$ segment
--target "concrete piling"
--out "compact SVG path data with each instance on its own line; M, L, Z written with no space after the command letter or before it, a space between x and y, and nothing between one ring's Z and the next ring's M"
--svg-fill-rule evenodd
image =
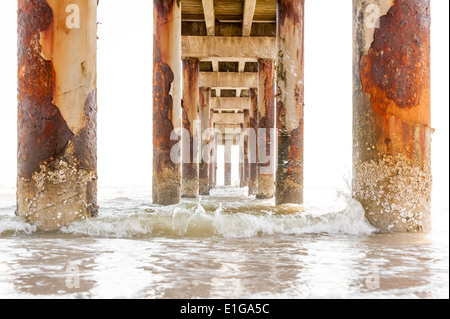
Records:
M272 133L275 129L275 61L271 59L260 59L259 64L258 114L258 174L257 199L268 199L274 197L275 186L274 182L275 162L275 142L272 138Z
M432 180L430 159L432 134L430 108L430 0L354 0L354 164L353 195L364 207L368 220L382 232L418 232L431 230L431 198ZM374 12L378 12L379 16L373 17Z
M204 140L202 135L200 156L201 156L199 167L199 191L200 195L210 195L210 175L211 165L205 160L205 156L204 152L206 147L212 140ZM210 128L211 123L210 114L211 116L210 107L210 101L211 89L202 87L200 90L200 109L201 135L206 134Z
M194 58L183 59L183 101L182 105L183 115L183 134L189 134L189 136L183 138L184 142L187 138L190 142L183 146L188 146L189 149L183 149L182 187L182 197L191 198L197 198L199 195L199 150L201 137L200 130L199 112L200 108L199 101L199 60Z
M277 0L277 25L278 49L277 72L277 84L278 88L277 103L278 158L277 163L276 190L276 204L303 204L303 190L304 116L304 0Z
M258 90L255 88L251 88L250 91L251 102L249 126L250 130L249 132L253 132L254 136L249 135L248 139L249 145L249 196L256 195L257 191L258 163L257 165L258 155L257 157L258 149L257 136L256 132L258 131Z
M97 105L96 82L97 0L73 0L69 1L47 0L18 0L18 175L17 190L17 214L24 217L31 223L37 225L40 230L55 231L71 222L96 216L98 212L97 199L97 151L96 128ZM66 9L69 4L76 4L79 11L75 21L69 20Z
M154 0L154 43L153 47L154 53L153 84L153 204L170 205L179 203L181 199L181 178L180 159L174 160L171 156L172 149L179 141L171 139L172 133L177 130L179 135L181 130L181 70L180 66L181 56L181 12L180 1L172 0Z

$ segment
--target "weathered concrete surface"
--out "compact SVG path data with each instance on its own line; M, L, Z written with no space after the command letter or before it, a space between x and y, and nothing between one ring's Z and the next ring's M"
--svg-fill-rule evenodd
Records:
M179 141L172 141L170 137L174 129L181 129L181 70L180 66L181 56L181 12L180 1L174 0L154 0L154 59L153 82L153 196L153 204L170 205L179 203L181 198L181 175L180 164L171 160L171 150Z
M205 159L205 155L203 152L208 144L212 142L213 139L212 136L210 140L204 140L202 137L201 146L201 154L200 152L201 159L199 167L199 195L210 195L210 173L211 165ZM201 129L202 135L207 132L207 130L211 128L211 121L210 102L211 88L205 88L201 87L200 90L200 113Z
M430 157L432 134L430 108L430 0L354 0L354 154L353 196L363 204L368 220L382 232L417 232L431 230L431 197L432 181ZM382 15L378 24L372 22L368 5L377 5Z
M214 123L216 133L220 133L223 135L219 145L224 145L224 140L228 138L232 140L233 141L233 145L237 145L235 142L234 136L240 133L240 123L226 124Z
M241 131L239 135L239 166L240 184L240 188L246 187L245 186L245 170L244 163L245 159L244 152L244 145L245 137L243 133L244 133L244 123L243 123L239 126L241 126Z
M268 199L274 197L275 186L274 182L275 150L275 141L272 141L271 130L275 129L275 61L270 59L261 59L259 62L259 75L258 106L258 179L258 189L256 197L259 199ZM266 135L261 135L265 128Z
M249 143L249 180L248 184L249 190L249 196L253 195L257 193L257 178L258 174L257 163L257 154L258 150L256 140L256 132L258 131L258 90L255 88L251 88L250 91L251 106L250 111L249 129L255 133L253 141L251 140L250 135L248 139Z
M182 44L183 58L194 58L205 59L217 57L234 58L237 60L240 58L252 58L275 59L277 55L276 44L276 38L270 37L226 37L182 36Z
M224 111L241 110L250 109L251 103L251 102L250 98L244 97L214 97L212 98L211 99L211 109L218 111Z
M96 95L96 22L97 0L48 0L18 0L18 169L17 214L24 217L30 222L37 225L40 230L55 231L73 221L95 216L98 212L97 199L97 156L96 123L97 108ZM78 28L72 28L66 22L68 15L65 10L69 4L76 4L80 10L80 17L83 21Z
M231 186L232 182L232 148L233 142L234 144L233 138L226 137L224 143L225 143L224 162L224 185L227 186Z
M183 59L183 102L182 106L183 112L183 134L189 132L189 137L183 137L183 140L189 140L189 150L183 150L182 188L182 197L189 198L197 198L199 195L199 148L200 144L199 135L200 124L199 119L200 103L199 96L199 60L194 58Z
M223 124L239 125L244 123L244 113L214 113L213 118L213 123L218 125Z
M258 74L254 72L200 72L200 87L222 88L229 89L245 88L258 87Z
M256 7L256 0L245 0L244 5L244 10L243 21L242 26L243 24L243 30L242 35L245 37L249 37L251 34L253 19Z
M204 9L205 20L207 32L208 36L215 36L215 23L216 19L215 18L215 14L214 1L212 0L202 0L202 4Z
M247 134L243 134L243 159L244 169L243 176L244 174L243 186L248 188L249 184L249 177L250 173L249 162L249 135ZM244 133L249 131L251 125L250 122L250 111L245 109L244 114Z
M304 117L304 0L277 0L278 40L277 83L278 87L277 102L278 154L276 184L276 204L303 204L303 191Z
M209 166L210 168L209 175L210 189L216 187L217 181L217 176L216 172L217 166L217 136L214 132L213 140L211 141L213 150L213 157L210 162ZM214 130L215 132L215 127L212 121L213 114L213 110L210 110L210 125Z

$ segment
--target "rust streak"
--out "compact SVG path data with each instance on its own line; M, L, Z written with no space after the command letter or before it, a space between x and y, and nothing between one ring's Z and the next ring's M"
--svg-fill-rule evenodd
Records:
M52 62L44 59L41 53L40 34L52 26L53 12L45 0L19 0L18 29L18 63L19 67L18 76L19 85L18 102L18 175L29 180L34 173L38 171L41 164L55 159L63 153L69 142L73 142L75 146L75 157L78 158L80 167L96 172L97 155L96 134L96 118L97 110L96 93L92 92L85 101L86 124L79 134L74 135L68 126L57 106L53 105L55 86L55 73Z
M192 181L198 180L199 166L196 157L198 154L198 150L194 149L195 143L197 131L195 125L198 120L200 107L199 104L199 59L185 59L183 62L183 79L184 83L182 107L183 113L182 125L184 130L190 133L189 139L190 157L188 163L184 159L182 172L183 178L183 183L187 180Z
M44 230L56 230L74 220L97 215L97 150L96 127L97 103L95 85L87 95L79 97L82 105L76 105L86 120L75 133L70 128L59 107L54 105L58 76L64 79L59 70L55 70L55 62L44 58L44 45L48 50L55 39L52 31L56 18L61 19L59 11L54 12L46 0L18 0L18 173L17 214L36 224ZM64 52L59 51L50 57L63 56ZM91 44L87 44L88 49L94 50ZM73 76L72 71L63 76ZM95 78L95 69L91 76ZM46 41L41 40L45 34ZM89 23L86 28L92 28Z
M170 93L174 79L174 75L172 70L169 65L163 63L160 53L159 48L155 46L154 64L153 93L153 103L154 107L153 118L154 148L155 155L154 160L154 172L162 172L164 168L174 168L177 166L170 160L170 151L177 141L170 141L170 135L174 128L173 122L173 98Z
M404 154L413 161L415 156L414 132L418 125L423 132L418 136L420 148L425 149L428 142L425 132L431 128L430 99L430 13L429 0L395 0L393 6L386 15L380 18L380 27L375 31L374 40L368 53L362 57L360 67L360 74L363 92L370 94L370 99L373 109L378 116L373 122L379 132L376 143L379 150L389 154ZM422 158L422 162L428 159Z
M273 148L273 144L271 140L271 129L275 129L275 96L274 92L275 88L275 61L267 59L262 59L259 61L260 67L260 71L261 77L264 81L262 106L260 104L260 117L258 121L258 129L266 129L266 148L267 156L269 156L271 148ZM268 163L259 163L259 167L269 167L274 164L269 161Z

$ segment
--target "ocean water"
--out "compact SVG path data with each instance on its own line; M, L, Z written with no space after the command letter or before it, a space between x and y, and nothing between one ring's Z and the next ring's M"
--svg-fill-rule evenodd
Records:
M41 233L15 215L15 189L0 188L0 298L261 298L449 298L449 250L448 209L434 212L435 228L430 234L380 234L366 221L361 205L347 196L325 189L307 189L305 196L308 200L304 207L293 205L275 207L273 201L261 201L245 196L246 189L226 187L214 189L211 197L203 197L199 200L185 200L177 206L163 207L151 205L151 189L147 187L100 188L100 214L98 218L72 224L57 233Z

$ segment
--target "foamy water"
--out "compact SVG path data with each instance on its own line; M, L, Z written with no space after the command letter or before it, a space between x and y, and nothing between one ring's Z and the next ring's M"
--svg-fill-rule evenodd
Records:
M101 209L99 218L74 223L55 234L38 233L35 228L14 215L15 189L0 189L0 297L43 298L371 298L449 298L448 227L443 227L446 216L448 225L448 210L434 214L439 226L431 234L378 234L365 218L361 205L345 196L337 197L334 191L319 189L306 190L308 201L304 208L296 205L275 207L273 201L260 201L244 196L246 189L226 188L215 189L211 197L203 197L199 200L185 200L179 205L164 207L151 205L150 188L101 188ZM72 287L70 283L73 278L79 279L79 287Z

